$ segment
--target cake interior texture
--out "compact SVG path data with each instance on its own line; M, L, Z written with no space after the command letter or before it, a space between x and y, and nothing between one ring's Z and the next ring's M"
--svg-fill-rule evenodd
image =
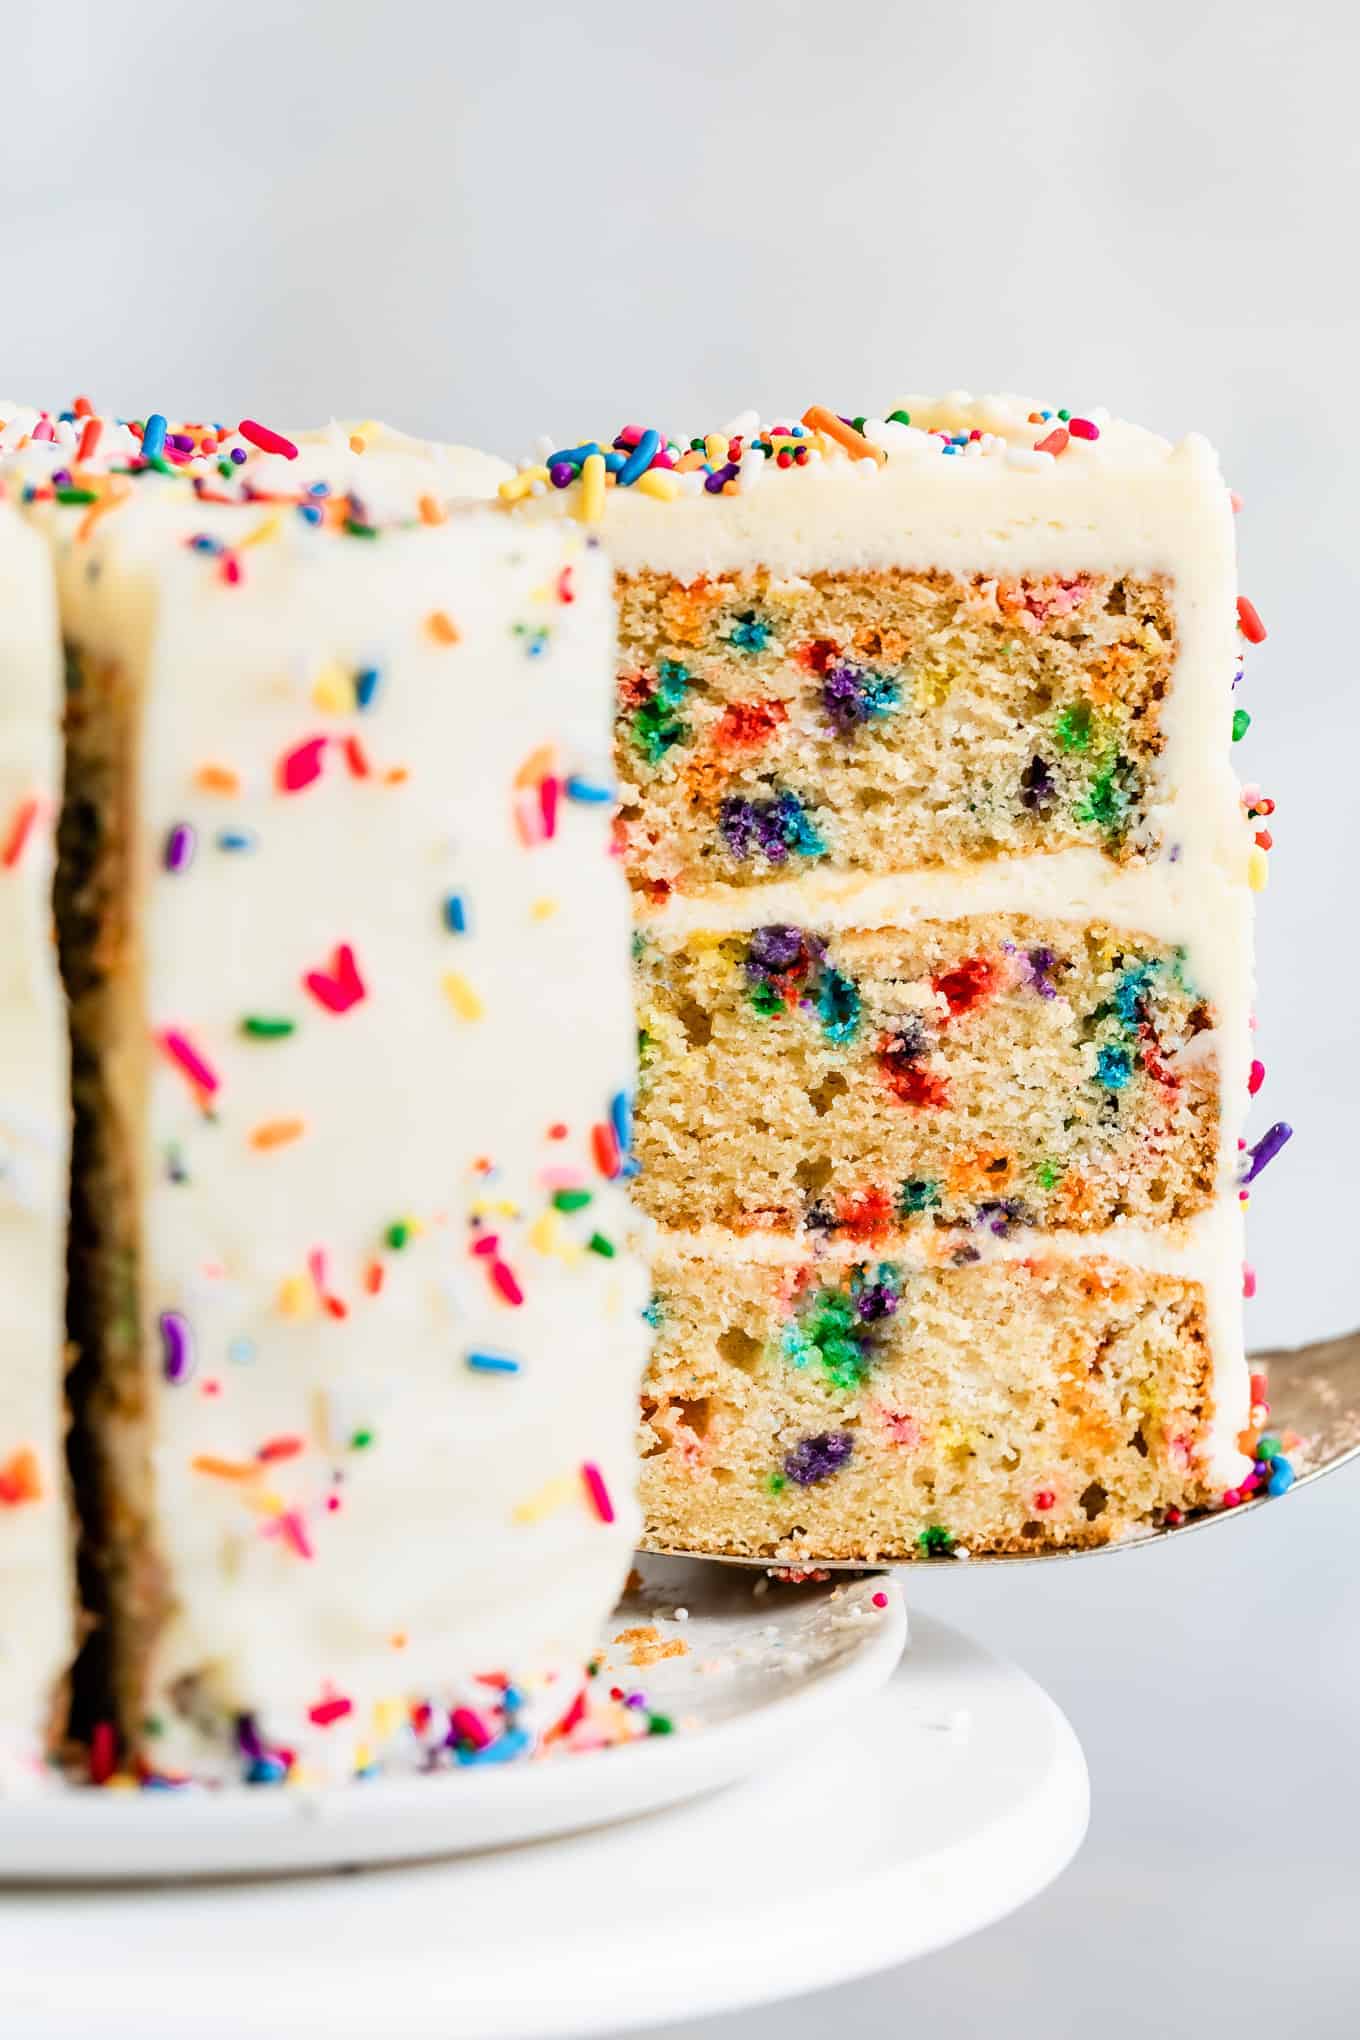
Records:
M1092 574L1015 578L887 569L782 578L758 569L683 582L655 571L621 575L618 751L623 827L634 881L659 896L818 867L868 873L1086 843L1119 861L1135 855L1146 834L1149 772L1162 747L1161 709L1177 647L1166 580Z

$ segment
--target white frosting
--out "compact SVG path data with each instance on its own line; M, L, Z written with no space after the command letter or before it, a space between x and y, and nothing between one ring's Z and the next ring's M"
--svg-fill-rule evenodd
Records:
M12 856L0 869L0 1793L37 1778L58 1689L74 1649L73 1581L64 1456L66 1170L69 1140L67 1039L52 924L53 841L61 778L59 738L62 680L50 566L41 543L6 502L0 502L0 846ZM33 818L16 853L16 832L29 812Z
M1238 635L1232 506L1211 446L1195 435L1177 445L1092 411L1097 439L1073 435L1057 455L1034 451L1062 422L1024 398L904 397L911 425L868 420L864 436L888 452L882 465L824 441L805 465L783 468L747 447L733 494L708 494L701 473L677 476L675 500L660 500L632 486L606 489L599 531L618 569L693 578L762 568L779 577L890 567L1015 577L1098 572L1171 577L1179 648L1163 720L1166 744L1155 773L1149 835L1163 850L1154 861L1121 867L1084 848L868 879L814 868L800 878L670 897L653 917L659 929L740 929L784 921L813 926L883 926L996 911L1103 921L1185 946L1189 978L1217 1011L1212 1043L1221 1078L1222 1112L1217 1203L1209 1218L1173 1249L1178 1269L1204 1284L1213 1354L1214 1423L1205 1447L1208 1478L1229 1487L1247 1470L1235 1441L1248 1422L1248 1379L1242 1336L1243 1230L1237 1188L1239 1135L1246 1115L1253 985L1251 896L1247 876L1252 844L1229 754ZM582 490L537 483L517 511L528 522L579 514ZM731 431L755 435L755 413L733 421ZM946 452L944 437L979 434ZM1081 1234L1070 1251L1090 1251L1092 1235Z
M141 699L132 989L145 1026L117 1046L109 1067L140 1139L143 1331L151 1412L153 1538L173 1607L154 1652L147 1709L164 1727L146 1750L156 1767L208 1772L228 1762L223 1727L240 1712L313 1769L339 1774L407 1752L406 1701L458 1702L475 1674L504 1669L523 1681L584 1660L618 1589L636 1536L632 1435L643 1350L644 1269L624 1248L626 1196L593 1159L592 1132L633 1079L624 886L607 853L609 804L562 798L553 839L524 846L516 816L535 834L542 771L607 784L612 613L606 565L577 531L521 530L478 508L367 539L312 527L292 507L197 503L183 481L147 476L82 538L80 510L55 514L65 629L85 652L121 663ZM306 972L337 974L337 946L350 945L367 995L337 1015L303 987ZM181 1033L221 1081L208 1117L182 1067L152 1043L165 1029ZM164 1378L163 1312L181 1313L193 1337L191 1377ZM319 779L281 793L278 761L312 737L324 737ZM165 870L166 843L186 823L197 843L187 870ZM288 1039L245 1039L247 1015L295 1021ZM583 1466L598 1468L617 1514L608 1526L593 1502ZM372 488L395 479L326 442L322 467L357 461ZM234 586L193 536L230 548L243 576ZM552 1211L554 1186L590 1189L588 1210ZM470 1252L472 1211L500 1244L488 1258ZM518 1376L470 1370L477 1353L518 1360ZM238 792L204 790L204 765L237 774ZM371 708L354 707L354 674L379 673ZM334 1695L353 1710L322 1726L309 1715ZM467 931L447 926L445 901L461 900ZM370 770L355 778L345 745L358 742ZM542 746L552 747L517 793L516 776ZM404 1221L419 1233L399 1249L384 1241ZM259 1469L233 1480L203 1461ZM191 1680L196 1723L177 1709ZM307 480L307 447L286 484Z

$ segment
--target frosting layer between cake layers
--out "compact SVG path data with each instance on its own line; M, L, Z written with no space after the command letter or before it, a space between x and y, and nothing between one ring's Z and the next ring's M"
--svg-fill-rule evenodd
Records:
M743 1267L784 1265L791 1273L751 1353L758 1307L747 1297L730 1343L741 1365L700 1389L712 1328L697 1334L695 1368L663 1340L648 1395L662 1429L691 1393L703 1404L704 1440L682 1437L694 1498L721 1457L723 1417L764 1397L788 1317L828 1270L888 1261L900 1272L956 1270L942 1291L956 1313L1002 1309L990 1267L1141 1270L1154 1316L1176 1294L1184 1396L1176 1478L1129 1501L1130 1516L1207 1499L1241 1477L1249 1392L1241 1325L1243 1245L1237 1162L1248 1093L1252 983L1251 893L1262 873L1229 758L1238 639L1231 503L1211 447L1194 437L1177 446L1100 414L1068 422L1016 398L906 398L889 419L763 427L751 412L706 442L671 442L669 470L590 489L578 449L501 487L525 518L595 520L619 572L624 611L618 744L626 842L647 949L691 967L733 933L822 958L823 979L880 931L890 973L893 936L980 918L1080 931L1092 924L1165 948L1199 1010L1166 1085L1207 1091L1208 1164L1199 1204L1164 1223L1026 1224L1023 1206L961 1231L911 1203L838 1227L753 1217L736 1233L710 1224L701 1164L692 1224L661 1236L662 1322L668 1276L700 1302ZM851 1502L840 1464L770 1476L789 1491L766 1505L769 1526L809 1516L813 1500L845 1492L847 1510L871 1511L872 1483ZM1012 811L1029 836L976 827L984 760L1015 753ZM684 1487L650 1431L644 1489L666 1520L658 1541L684 1544ZM1104 746L1108 769L1082 782L1084 841L1057 825L1056 789L1072 764ZM935 718L937 755L963 767L925 823L936 789L909 742ZM713 851L671 860L668 815L707 817ZM761 965L757 1011L794 1010L807 990ZM1052 1496L1025 1535L1108 1535L1114 1513L1055 1530ZM1093 1039L1083 1080L1104 1083L1115 1115L1124 1064L1099 1067ZM953 1043L965 1030L947 985L932 1016ZM644 1052L641 1147L665 1150L669 1131L649 1120ZM866 852L854 829L859 797L888 850ZM723 1501L713 1494L691 1516L709 1515L705 1548L719 1549ZM892 856L894 801L916 833L911 854ZM749 1454L723 1476L731 1510L756 1464ZM1143 996L1123 987L1131 1038L1147 1033ZM1115 1335L1095 1302L1087 1314L1093 1351ZM837 759L841 790L820 798L817 766ZM929 1106L920 1085L897 1093L906 1114ZM733 1548L762 1548L750 1512ZM1146 612L1134 633L1119 630L1128 602ZM633 427L616 443L625 463L640 441ZM703 1013L689 1065L708 1053ZM800 643L801 615L827 636ZM832 997L830 1029L851 1030ZM760 1421L795 1423L790 1407Z
M73 1575L64 1450L66 1172L69 1143L67 1043L52 921L53 838L60 795L61 670L51 569L45 550L8 501L0 501L0 1792L35 1781L60 1712L60 1684L73 1652Z
M101 1452L117 1681L124 1732L154 1771L304 1776L428 1762L444 1748L506 1756L568 1713L636 1537L631 1399L644 1357L644 1271L627 1247L623 1163L632 1072L623 884L608 854L606 775L611 598L603 556L577 532L513 530L487 510L448 507L427 479L352 454L347 427L291 460L250 456L247 502L151 472L92 481L93 504L32 503L53 533L71 672L72 845L65 920L84 1146L75 1189L103 1379L87 1421Z

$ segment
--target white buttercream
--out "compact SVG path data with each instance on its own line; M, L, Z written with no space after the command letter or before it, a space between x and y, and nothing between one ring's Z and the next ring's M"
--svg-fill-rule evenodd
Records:
M53 840L60 793L61 669L50 565L41 543L8 503L0 502L0 838L10 850L29 804L39 803L22 846L0 873L0 1792L37 1777L59 1686L74 1649L73 1581L64 1456L64 1276L69 1128L67 1040L52 924ZM27 1499L31 1480L19 1456L28 1454L36 1468L38 1494Z

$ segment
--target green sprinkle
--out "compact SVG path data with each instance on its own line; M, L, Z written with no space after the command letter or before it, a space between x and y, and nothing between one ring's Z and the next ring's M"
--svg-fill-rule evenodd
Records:
M905 1217L918 1215L941 1202L940 1190L937 1182L929 1179L911 1178L903 1181L900 1187L898 1201L899 1215Z
M592 1194L589 1190L575 1189L563 1189L554 1192L552 1198L553 1207L558 1211L568 1213L582 1210L592 1202Z
M241 1021L241 1032L249 1037L257 1039L282 1039L291 1036L296 1031L296 1023L291 1019L284 1017L257 1015L248 1015Z
M384 1235L385 1245L394 1250L402 1250L412 1237L412 1228L408 1222L399 1220L389 1224Z
M929 1557L946 1556L953 1550L955 1541L951 1533L941 1525L931 1525L920 1533L916 1541L919 1549Z
M343 527L347 534L357 538L372 539L379 535L377 527L348 517Z
M1245 709L1237 708L1234 712L1232 724L1232 739L1234 743L1240 741L1245 735L1250 727L1252 718Z
M1065 423L1070 419L1071 415L1070 411L1066 409L1059 409L1056 415L1059 420Z
M1066 1171L1065 1165L1052 1160L1042 1162L1036 1171L1036 1181L1041 1188L1047 1191L1052 1190L1062 1178Z
M1077 702L1066 707L1059 712L1055 722L1055 729L1058 740L1065 751L1083 750L1089 748L1091 737L1092 712L1089 703Z
M361 1428L352 1433L349 1442L351 1449L360 1450L366 1449L374 1443L374 1434L372 1430L365 1428Z
M224 479L231 479L237 474L237 467L228 459L224 458L217 461L216 466L219 476Z
M163 1735L165 1731L165 1725L163 1719L158 1716L152 1715L146 1717L142 1723L142 1731L144 1735L154 1738Z
M911 423L911 417L909 411L898 409L887 414L887 422L896 422L908 427Z
M588 1244L589 1250L605 1258L614 1258L616 1251L614 1244L605 1236L597 1232L592 1234Z
M782 994L773 982L766 980L754 985L750 992L750 1002L753 1008L764 1017L771 1017L785 1010L785 1002Z
M854 430L862 435L867 421L866 416L859 416L852 419L852 425Z
M650 1735L670 1735L673 1731L673 1723L670 1717L660 1714L649 1714L648 1721L648 1731Z
M72 505L89 505L97 500L96 492L78 487L59 487L54 491L55 499L59 504Z
M769 1476L766 1484L769 1492L773 1494L781 1493L787 1485L786 1476L776 1471Z

